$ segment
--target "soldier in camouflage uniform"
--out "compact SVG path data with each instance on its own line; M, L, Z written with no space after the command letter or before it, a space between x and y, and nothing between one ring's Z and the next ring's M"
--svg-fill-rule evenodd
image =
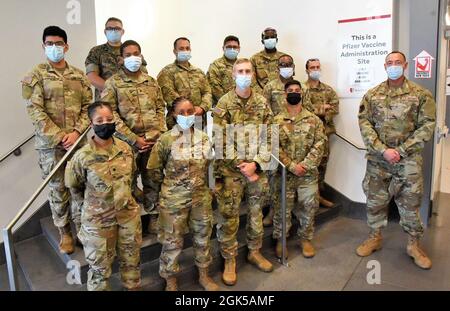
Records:
M327 139L324 133L324 128L320 119L311 112L302 107L302 97L303 93L300 81L292 80L285 83L285 99L286 111L279 114L275 117L275 123L279 125L279 140L280 144L279 159L287 167L286 186L286 215L287 233L291 227L291 212L296 216L300 224L298 231L303 256L309 258L315 256L315 250L311 242L314 231L314 216L319 206L318 195L318 168ZM281 178L279 172L276 176L276 185L274 194L275 210L273 238L277 240L276 249L276 256L281 259L282 253L282 245L281 241L282 231L282 214L280 198Z
M268 191L268 183L266 175L263 170L267 168L270 161L270 152L251 153L258 143L252 144L250 139L258 138L258 129L263 125L271 125L273 115L264 97L251 89L251 81L254 74L251 63L248 59L238 59L235 64L233 70L233 76L236 82L236 88L222 97L213 111L215 137L214 138L216 157L215 175L216 179L216 195L219 211L219 217L217 227L217 234L221 253L225 261L224 271L222 277L224 284L233 285L238 281L236 276L237 236L241 201L246 199L248 204L247 225L247 245L249 249L248 260L262 271L269 272L273 270L273 265L260 254L263 233L262 216L262 206L266 200L265 196ZM267 140L259 137L261 150L266 142L270 142L270 128L267 130ZM230 154L229 150L239 150L243 148L249 151L244 154ZM234 141L234 131L238 134L238 139ZM252 135L250 130L252 126L256 132ZM239 134L245 133L239 139ZM229 128L233 134L229 135Z
M157 211L154 205L157 195L155 188L147 172L147 164L151 149L160 135L166 131L165 116L165 106L160 88L155 79L141 71L142 58L140 45L131 39L121 45L121 54L125 63L123 67L105 83L105 87L101 95L102 102L109 103L113 109L117 125L117 133L134 148L137 166L143 184L144 208L150 215L148 231L153 234L157 234ZM133 183L133 188L136 187L137 173Z
M261 41L265 48L261 51L252 56L250 59L254 68L257 82L261 90L263 90L266 84L271 81L277 78L279 74L278 69L278 59L284 54L276 49L276 45L278 41L277 32L274 28L266 28L261 35L262 40Z
M47 63L39 64L22 79L22 97L27 100L27 111L35 128L35 146L39 154L39 163L42 173L44 180L62 158L66 152L77 140L80 135L85 131L89 124L87 113L87 108L92 99L92 93L90 85L82 71L70 65L65 61L64 56L68 49L66 32L57 26L49 26L44 30L43 39L43 44L47 57ZM64 184L64 166L62 166L51 179L49 183L49 201L55 226L59 229L61 238L59 248L61 253L72 253L74 249L69 220L69 208L70 195ZM72 218L76 215L77 210L72 210Z
M199 283L207 290L218 290L218 286L208 275L208 268L212 260L211 253L210 239L212 231L212 195L207 183L208 168L212 155L212 150L207 134L200 130L196 129L192 126L195 121L194 106L189 99L182 97L175 100L172 106L174 115L177 119L178 124L161 136L153 149L147 166L149 175L160 188L159 197L159 230L158 239L163 246L160 258L160 276L166 279L166 290L177 290L176 275L181 271L177 260L183 249L184 234L188 227L193 235L193 239L195 262L199 270Z
M409 237L407 247L407 254L414 259L415 264L424 269L431 269L431 261L419 245L419 240L422 236L424 230L419 214L423 192L422 153L424 143L432 137L434 131L436 110L435 103L430 92L405 78L404 73L408 64L403 53L395 51L387 55L385 63L388 80L368 91L362 99L359 112L359 123L363 139L368 150L366 175L363 181L363 188L367 197L367 212L368 224L371 230L369 238L357 248L357 255L362 256L367 256L382 247L381 229L387 225L388 205L393 195L400 215L400 224Z
M195 116L203 116L203 123L206 124L206 113L210 110L212 103L212 96L210 87L206 76L203 71L189 63L191 56L191 48L189 39L182 37L175 40L173 53L175 54L176 58L175 62L164 67L158 75L157 79L162 91L164 99L166 103L167 112L166 121L169 130L175 125L175 121L173 117L171 104L177 97L186 97L191 100L195 107Z
M286 112L286 99L284 87L286 82L292 81L295 74L295 65L292 57L286 54L281 56L278 60L278 66L279 76L275 79L266 84L263 91L263 95L267 100L275 116L283 112ZM273 222L274 209L272 205L274 188L275 184L274 179L274 171L268 171L270 189L268 205L270 205L269 213L263 218L263 226L271 226ZM307 94L303 93L302 107L308 107L310 110L310 105Z
M278 77L272 80L265 85L263 92L264 97L265 97L270 105L272 111L275 116L282 112L286 111L285 93L284 89L285 83L294 79L293 77L295 74L295 65L293 59L290 55L282 55L278 60L278 69L277 69L279 73Z
M235 87L235 84L232 75L232 69L235 62L240 51L240 42L237 37L230 35L225 38L223 46L224 55L220 58L216 59L213 63L210 64L207 74L208 81L211 88L213 100L213 106L215 106L220 98ZM260 93L261 89L254 78L252 81L252 88Z
M319 59L315 58L313 59L309 59L306 63L306 72L308 75L308 79L305 83L308 89L309 98L312 106L312 110L322 121L324 125L327 137L329 138L331 134L336 133L336 131L333 120L334 116L339 113L339 99L332 87L320 81L321 69L321 65ZM324 190L324 182L327 165L329 157L329 144L327 143L324 151L322 160L319 167L319 186L320 190ZM334 203L326 199L320 194L319 199L321 206L330 208L334 206Z
M95 100L98 101L105 85L105 81L113 75L117 73L121 67L123 63L120 53L121 39L124 33L123 24L121 20L114 17L109 17L106 23L104 32L107 39L107 43L96 46L91 49L85 61L86 73L89 80L95 87ZM146 64L145 60L143 59L141 71L147 72L145 68Z
M111 267L114 261L117 249L122 282L124 287L129 290L135 290L139 288L141 283L140 272L141 223L139 206L133 197L131 191L131 185L134 172L136 168L131 147L126 143L112 136L115 130L114 118L111 107L106 103L97 102L89 106L89 116L92 122L95 134L86 145L77 151L66 167L65 176L66 184L81 208L81 228L77 235L83 245L86 260L89 265L87 289L91 291L110 290L109 279L111 275Z

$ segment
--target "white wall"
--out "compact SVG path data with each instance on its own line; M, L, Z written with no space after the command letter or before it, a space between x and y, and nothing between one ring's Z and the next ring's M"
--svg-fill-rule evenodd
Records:
M278 49L290 54L294 57L297 68L296 78L302 80L306 78L304 67L305 60L312 57L318 57L321 61L323 69L323 81L336 87L337 72L336 55L337 20L342 19L387 14L392 13L392 0L351 0L331 1L327 0L307 1L298 1L280 0L276 2L265 0L228 0L224 6L215 1L201 0L166 0L142 1L96 0L97 35L98 43L103 43L105 39L103 34L104 24L108 17L115 16L123 19L126 32L124 39L134 39L140 43L145 57L149 64L148 68L151 75L156 76L162 67L174 60L172 52L174 39L181 36L187 36L191 41L193 56L191 62L205 71L213 60L221 56L221 47L225 36L231 34L237 35L241 42L241 57L248 57L262 49L260 34L263 29L270 26L278 30L279 42ZM333 141L329 168L326 177L326 181L354 201L364 202L365 198L361 188L361 182L365 167L363 153L347 146L343 141ZM341 103L341 113L336 119L337 131L359 145L363 145L357 121L359 99L343 99Z

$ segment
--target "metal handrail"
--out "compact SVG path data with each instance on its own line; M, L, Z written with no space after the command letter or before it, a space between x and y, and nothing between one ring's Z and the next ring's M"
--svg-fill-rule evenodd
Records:
M281 186L280 194L281 196L281 201L282 223L282 253L281 262L284 266L288 266L287 260L287 256L286 252L287 248L286 246L287 242L287 238L286 217L286 167L275 155L271 154L271 157L282 167Z
M17 214L9 223L6 227L2 229L7 268L10 287L10 291L16 291L18 282L17 281L16 260L14 250L12 231L13 228L25 213L27 212L31 205L37 198L56 173L72 154L76 149L80 143L85 137L91 128L89 126L80 136L74 144L65 154L34 193L31 197Z
M367 151L367 148L363 147L360 146L348 139L341 135L337 133L334 133L335 135L349 144L355 148L362 151Z
M30 141L35 135L34 133L33 133L25 139L20 143L14 147L9 151L0 157L0 163L2 162L12 154L22 147L24 145Z

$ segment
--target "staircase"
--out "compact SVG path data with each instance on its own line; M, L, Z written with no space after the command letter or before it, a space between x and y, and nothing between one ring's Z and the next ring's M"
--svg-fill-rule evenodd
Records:
M23 273L26 283L26 287L21 289L37 291L53 290L60 291L81 291L86 290L86 284L88 265L84 258L83 249L77 245L74 253L69 255L58 253L59 236L58 231L54 226L51 217L40 218L41 233L15 244L18 268ZM155 235L148 234L143 236L143 241L141 249L141 265L142 289L147 291L164 290L165 282L158 274L159 264L159 257L161 250L161 246L157 241ZM189 290L198 278L197 271L194 261L191 234L186 234L184 240L184 248L179 260L181 271L178 277L179 288ZM247 221L246 208L241 208L239 229L238 234L239 250L237 260L237 267L247 264L246 259L246 236L245 225ZM215 275L222 272L223 260L220 255L214 226L211 238L213 262L210 266L210 274ZM320 208L316 216L316 226L336 217L339 213L341 207L338 203L333 209ZM73 265L74 261L80 262L81 285L69 285L66 279L69 269L65 267ZM113 273L110 280L111 288L115 290L122 290L117 261L113 266ZM272 235L272 228L265 228L263 239L263 251L273 247ZM295 221L291 233L295 232L297 225ZM273 262L277 260L274 258L267 258ZM218 210L215 210L215 218ZM290 235L294 237L295 233Z

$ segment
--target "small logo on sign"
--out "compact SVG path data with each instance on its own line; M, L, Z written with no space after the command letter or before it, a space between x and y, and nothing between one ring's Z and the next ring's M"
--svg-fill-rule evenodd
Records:
M424 51L421 52L421 53L416 56L413 60L415 61L415 78L423 79L427 79L431 78L432 63L434 59L428 52Z

